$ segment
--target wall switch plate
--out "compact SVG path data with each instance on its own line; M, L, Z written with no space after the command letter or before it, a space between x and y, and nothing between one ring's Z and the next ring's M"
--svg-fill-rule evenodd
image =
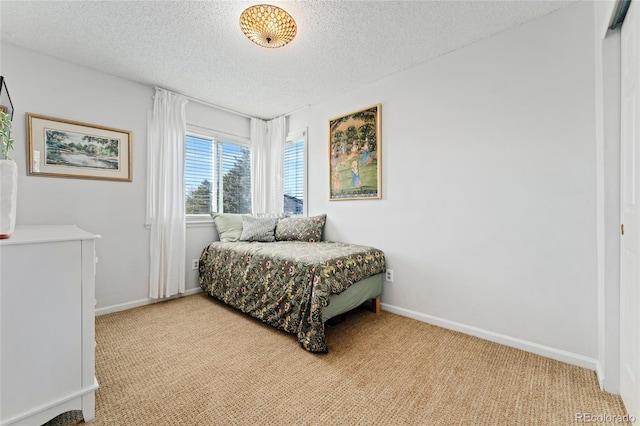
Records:
M192 269L195 270L199 269L199 259L192 259Z
M389 282L393 282L394 278L394 274L392 269L386 269L385 277L385 281Z

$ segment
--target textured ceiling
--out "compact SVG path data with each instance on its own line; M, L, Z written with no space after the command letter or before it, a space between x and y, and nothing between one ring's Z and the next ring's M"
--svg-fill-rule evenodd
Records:
M172 90L256 117L271 118L327 99L421 63L565 6L571 1L293 1L275 1L270 3L286 9L298 24L298 36L288 45L279 49L264 49L250 42L239 29L239 16L245 8L258 2L233 1L0 1L1 40L131 80Z

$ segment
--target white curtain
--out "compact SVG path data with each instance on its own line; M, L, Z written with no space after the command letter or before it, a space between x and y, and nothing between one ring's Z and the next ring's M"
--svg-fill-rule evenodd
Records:
M150 273L149 296L155 299L168 297L185 291L185 220L184 167L184 145L186 130L185 106L188 102L185 97L162 89L156 89L153 111L148 124L147 159L147 222L150 226Z
M252 176L252 208L254 214L265 213L279 213L283 211L283 165L285 134L285 118L282 116L269 121L251 118L251 154Z

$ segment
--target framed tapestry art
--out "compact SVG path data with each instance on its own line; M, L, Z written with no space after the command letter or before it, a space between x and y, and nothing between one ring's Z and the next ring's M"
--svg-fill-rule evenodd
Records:
M112 128L27 113L28 163L29 175L123 181L132 181L131 160L131 132Z
M330 166L329 175L330 200L375 199L381 199L381 105L380 104L329 120L329 162Z

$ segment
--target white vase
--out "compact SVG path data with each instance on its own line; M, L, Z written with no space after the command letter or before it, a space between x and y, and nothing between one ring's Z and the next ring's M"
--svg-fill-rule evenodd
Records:
M0 160L0 239L4 239L9 238L14 231L16 220L17 192L17 179L18 181L17 164L12 160Z

